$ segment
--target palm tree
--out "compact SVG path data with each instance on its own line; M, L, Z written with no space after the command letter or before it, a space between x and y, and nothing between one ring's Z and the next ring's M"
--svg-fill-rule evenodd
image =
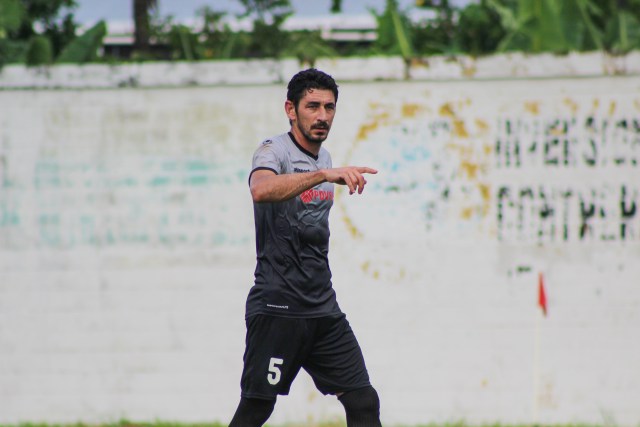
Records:
M151 11L157 7L158 0L133 0L134 33L134 50L143 53L149 53L150 49L150 21L149 16Z

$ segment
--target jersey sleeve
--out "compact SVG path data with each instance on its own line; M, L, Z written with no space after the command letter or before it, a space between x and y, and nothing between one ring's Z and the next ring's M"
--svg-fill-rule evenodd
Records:
M280 145L271 140L266 140L261 143L254 153L252 163L251 173L249 176L249 180L253 172L263 169L270 170L277 174L282 174L284 171L284 152L280 146Z

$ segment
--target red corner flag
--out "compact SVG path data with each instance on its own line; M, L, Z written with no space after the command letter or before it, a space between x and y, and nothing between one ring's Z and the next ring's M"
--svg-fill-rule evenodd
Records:
M538 304L541 308L544 316L546 317L547 313L547 302L544 284L544 280L543 273L539 271L538 292Z

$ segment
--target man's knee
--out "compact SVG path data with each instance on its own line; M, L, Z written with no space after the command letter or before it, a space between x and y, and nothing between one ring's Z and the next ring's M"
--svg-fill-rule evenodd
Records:
M372 386L370 386L345 393L338 398L343 405L347 416L347 424L350 426L379 426L380 403L378 395L376 391Z
M242 397L235 414L228 427L258 427L263 425L271 415L275 406L276 400L256 399Z

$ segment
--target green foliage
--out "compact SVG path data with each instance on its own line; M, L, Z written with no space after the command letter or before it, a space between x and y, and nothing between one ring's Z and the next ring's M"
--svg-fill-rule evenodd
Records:
M414 56L414 52L411 33L411 24L407 16L400 11L397 0L387 0L384 12L378 15L373 9L371 12L376 18L378 28L377 29L378 36L375 45L376 50L382 53L396 55L400 55L407 60Z
M317 59L321 57L332 57L338 54L325 40L323 40L319 31L298 31L291 34L290 42L285 52L285 56L293 56L297 58L301 64L305 64L310 67L313 67Z
M602 13L594 18L595 24L602 32L602 46L608 51L615 54L623 54L634 49L640 49L640 0L628 0L624 1L608 0L594 0L597 6L602 12Z
M280 58L289 45L290 33L282 30L281 27L289 15L277 15L273 17L273 22L269 23L259 19L254 21L254 27L252 33L252 39L249 48L248 56L253 57L257 57Z
M293 13L293 10L289 0L239 0L246 10L243 16L254 16L257 21L267 22L268 21L275 21L276 17L288 16Z
M624 2L613 0L566 0L559 2L552 0L486 0L500 17L502 25L507 31L498 48L499 51L516 50L536 53L543 52L565 53L571 51L584 51L603 49L613 53L623 53L635 48L640 48L640 0L631 0Z
M51 64L53 60L52 43L46 36L36 35L30 41L26 54L26 59L25 61L28 66L38 66Z
M418 0L416 3L418 7L426 9L433 13L433 18L426 19L414 27L414 44L419 54L423 55L438 54L453 54L459 52L456 36L456 25L455 20L457 9L450 4L448 0Z
M0 0L0 66L7 63L22 62L29 61L30 64L41 64L50 63L75 36L77 25L74 20L72 10L77 6L75 0Z
M25 12L24 8L20 0L0 0L0 67L9 62L15 62L25 51L27 42L24 40L20 42L16 42L9 37L10 33L17 30L20 26Z
M227 13L215 11L206 6L198 10L198 15L203 19L203 25L199 33L196 38L199 45L199 58L206 59L227 59L232 58L241 51L240 55L244 54L244 47L247 43L242 43L243 35L240 33L234 32L222 21Z
M340 13L342 9L342 0L332 0L331 7L331 13Z
M187 60L191 60L200 59L199 51L200 51L197 38L198 38L197 34L193 33L189 27L182 25L175 25L171 27L168 36L172 54L172 59Z
M567 51L567 45L562 28L561 13L563 5L555 0L523 0L498 2L498 0L494 0L490 2L503 18L503 25L507 30L507 34L500 44L499 50L522 50L535 53L545 51L558 52ZM569 2L574 0L566 0Z
M318 58L368 54L401 55L407 64L415 57L434 54L467 54L475 56L504 51L567 53L573 51L605 50L613 54L624 54L640 47L640 0L474 0L459 8L450 0L415 0L416 7L428 10L430 15L419 22L409 20L409 10L400 10L398 0L386 0L385 9L380 13L370 9L377 22L377 40L370 45L365 43L341 43L324 40L318 31L287 31L283 29L285 21L294 13L290 0L237 0L245 9L241 16L252 20L253 28L249 31L232 31L225 20L226 13L203 6L197 13L202 20L200 29L174 23L172 17L162 18L151 13L157 10L158 0L129 0L137 13L135 59L208 60L212 59L296 57L302 63L313 65ZM25 62L31 65L66 62L81 63L98 60L97 53L107 31L103 21L80 37L76 37L77 27L73 13L78 0L0 0L0 66L7 63ZM340 13L343 0L331 0L329 5L331 13Z
M151 29L150 16L152 11L157 10L157 0L132 0L134 25L134 49L138 55L146 56L150 54L150 39Z
M251 33L251 38L246 51L247 56L258 58L264 57L273 58L280 58L288 47L290 40L290 33L282 30L282 26L288 17L294 13L289 0L239 0L245 9L244 17L253 16L253 30Z
M611 19L605 28L605 42L609 51L616 54L624 54L631 50L640 48L640 20L634 15L627 11L620 11L615 18Z
M17 30L20 26L25 10L20 0L0 0L0 40L6 37L8 32Z
M499 15L484 2L479 4L472 3L468 5L460 11L456 32L457 44L461 51L465 52L473 56L488 54L495 51L501 40L506 34L504 29L501 25Z
M36 27L41 27L43 33L51 40L53 49L54 56L57 56L68 43L75 38L75 34L77 29L77 23L75 23L72 11L77 5L76 0L23 0L23 4L26 10L20 28L14 35L16 39L28 40L36 34Z
M19 63L25 63L26 51L28 46L28 42L24 41L16 41L8 39L0 39L0 69L4 64Z
M83 63L93 61L97 58L97 51L102 45L102 41L107 31L106 23L104 21L100 21L81 36L78 37L68 44L60 54L57 59L57 63Z

